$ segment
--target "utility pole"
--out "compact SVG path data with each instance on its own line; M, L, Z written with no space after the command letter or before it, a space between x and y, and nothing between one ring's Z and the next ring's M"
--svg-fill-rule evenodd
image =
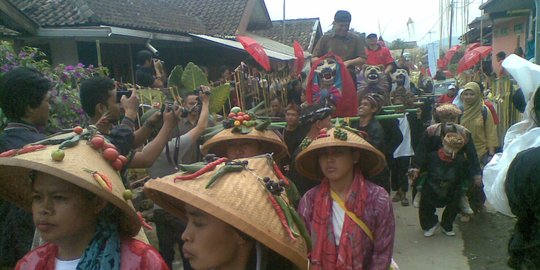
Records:
M282 30L282 38L283 44L287 44L287 41L285 40L286 36L285 25L285 18L286 4L286 0L283 0L283 13Z
M533 0L536 5L536 25L534 29L534 61L536 64L540 64L540 46L538 46L538 42L540 41L540 38L538 38L540 31L538 31L540 28L540 21L538 20L540 17L540 0Z
M450 7L450 14L449 31L449 47L447 48L451 48L452 44L452 31L453 25L452 27L453 22L454 10L454 0L451 0Z

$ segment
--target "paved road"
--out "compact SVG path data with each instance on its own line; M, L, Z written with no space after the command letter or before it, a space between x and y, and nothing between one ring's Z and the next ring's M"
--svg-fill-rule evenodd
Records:
M459 226L454 225L454 230L457 235L453 237L449 237L438 231L431 237L424 237L418 218L418 209L412 206L403 207L398 203L394 203L394 210L396 222L396 237L394 249L394 259L402 270L407 270L411 269L420 270L442 269L449 270L455 269L457 270L470 269L467 257L463 255L464 244ZM442 211L438 209L438 215L440 220Z

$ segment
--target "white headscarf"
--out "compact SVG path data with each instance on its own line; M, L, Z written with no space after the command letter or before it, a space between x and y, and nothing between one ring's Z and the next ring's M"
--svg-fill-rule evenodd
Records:
M502 65L509 74L517 81L523 92L527 105L522 121L513 125L508 129L504 139L504 143L503 152L496 154L488 164L484 168L483 175L484 191L489 202L494 206L496 210L506 215L513 216L511 212L505 190L505 182L508 169L515 156L520 152L527 149L540 146L540 130L535 121L534 104L533 99L535 91L540 85L540 66L532 63L516 55L512 54L503 61Z

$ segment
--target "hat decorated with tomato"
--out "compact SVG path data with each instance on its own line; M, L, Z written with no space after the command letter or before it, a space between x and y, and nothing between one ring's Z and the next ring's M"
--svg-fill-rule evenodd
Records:
M32 191L32 175L36 173L42 173L54 176L75 185L99 196L120 210L119 225L119 230L122 235L130 237L136 236L141 229L142 221L131 202L132 196L131 190L126 189L119 172L128 160L119 155L115 147L93 129L85 130L77 126L72 132L54 136L38 142L27 145L20 149L15 149L0 153L0 197L15 204L25 210L30 211L32 203L31 197Z
M222 125L218 125L207 129L201 139L204 142L201 147L202 154L214 154L218 156L225 156L226 145L225 142L233 140L247 139L256 141L260 143L264 153L273 153L275 159L280 159L288 155L287 148L283 141L275 130L284 126L273 123L268 119L264 119L255 115L254 111L260 106L254 108L245 112L238 107L233 107L225 120L223 120Z

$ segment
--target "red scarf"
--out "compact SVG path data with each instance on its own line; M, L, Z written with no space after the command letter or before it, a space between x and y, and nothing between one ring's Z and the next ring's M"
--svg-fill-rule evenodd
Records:
M438 153L438 157L443 161L450 163L454 161L453 160L452 156L448 156L445 152L443 148L440 148L437 153Z
M315 197L314 205L316 206L314 210L312 223L313 225L312 235L315 245L311 253L311 270L333 269L338 270L353 269L353 247L355 250L356 256L362 253L356 251L362 248L357 246L352 247L349 238L357 236L360 233L364 233L355 222L345 215L341 238L337 247L335 243L332 220L332 209L333 201L330 194L330 187L328 179L326 177L321 184L319 189ZM365 179L360 171L355 171L354 178L345 202L346 207L361 218L364 208L364 202L367 196L364 184ZM360 259L356 257L355 260Z

